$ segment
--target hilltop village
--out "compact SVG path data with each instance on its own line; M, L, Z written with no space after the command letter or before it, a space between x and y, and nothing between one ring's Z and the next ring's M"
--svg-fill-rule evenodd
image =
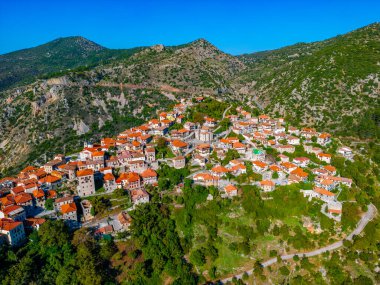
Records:
M96 237L114 236L118 233L128 230L132 219L128 212L135 209L136 205L150 202L150 192L159 187L164 189L166 181L160 182L160 168L165 167L176 169L191 169L186 178L197 184L218 189L220 196L226 199L241 195L240 185L255 185L261 189L262 193L276 191L276 187L298 183L305 185L305 189L300 190L309 201L316 199L322 201L321 212L329 218L339 222L342 214L342 203L337 199L343 187L351 187L352 180L338 175L336 168L331 165L332 155L327 151L334 138L327 132L318 132L312 128L298 128L291 126L282 118L273 118L264 114L255 116L243 108L230 105L219 119L207 115L196 122L188 120L188 112L198 104L211 99L199 97L191 99L182 99L172 110L159 113L157 118L152 119L143 124L126 130L111 138L104 138L99 142L86 142L82 150L71 155L58 154L51 160L40 166L27 166L15 177L6 177L0 180L0 243L7 243L13 246L22 245L27 239L28 233L39 228L48 219L62 219L73 229L89 226ZM348 160L353 160L353 152L349 147L340 146L336 151L338 155ZM106 211L99 214L98 206L104 196L111 197L111 204L104 205ZM175 195L181 195L183 181L174 187ZM213 195L209 194L207 200L213 200ZM128 206L121 207L121 201Z

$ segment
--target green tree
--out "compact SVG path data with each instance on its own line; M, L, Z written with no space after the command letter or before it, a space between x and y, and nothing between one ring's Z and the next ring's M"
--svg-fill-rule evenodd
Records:
M46 210L53 210L54 208L54 200L50 198L48 198L45 202L45 206Z
M200 266L204 265L206 262L206 258L204 253L204 249L196 249L198 250L193 251L190 256L190 259L193 264Z

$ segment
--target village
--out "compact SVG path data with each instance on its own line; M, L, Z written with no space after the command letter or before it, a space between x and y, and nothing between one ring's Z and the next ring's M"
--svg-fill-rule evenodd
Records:
M149 190L158 186L159 180L158 170L164 165L177 169L187 168L191 170L188 177L193 183L208 187L216 187L223 198L231 199L242 194L238 186L245 183L259 187L263 194L273 191L279 186L301 183L309 186L302 190L303 196L310 201L316 199L323 202L320 212L337 222L341 221L342 203L337 199L343 187L351 187L352 180L338 175L335 167L330 164L332 156L327 150L333 139L328 132L318 132L312 128L298 128L291 126L282 118L272 118L264 114L255 116L241 107L228 107L223 114L222 120L207 116L203 118L202 123L187 120L187 111L195 105L210 99L201 97L191 99L183 99L169 111L159 113L157 118L149 120L145 124L128 129L112 138L104 138L99 142L86 142L83 149L78 153L68 155L58 154L51 160L40 166L27 166L15 177L6 177L0 180L0 242L15 246L21 245L26 241L28 233L38 229L47 219L62 219L73 229L89 226L96 237L114 236L118 233L127 231L131 223L130 211L140 204L150 202ZM96 196L111 195L117 191L127 194L121 200L128 200L128 208L117 205L108 205L109 215L97 216L91 201ZM337 154L349 160L353 160L353 152L349 147L341 146L337 149ZM173 191L181 195L181 184L178 184ZM255 175L256 179L247 179L247 172ZM166 153L159 152L158 147L166 149ZM221 124L221 120L229 122L227 126ZM207 199L213 199L211 194Z

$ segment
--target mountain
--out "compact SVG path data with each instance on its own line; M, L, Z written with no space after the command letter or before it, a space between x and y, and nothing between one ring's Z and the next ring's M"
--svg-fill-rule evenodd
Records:
M2 90L16 84L23 83L28 83L37 77L51 75L51 73L57 73L80 67L90 67L109 60L126 57L143 48L138 48L123 50L110 50L82 37L72 37L60 38L36 47L21 50L2 55L0 55L0 90Z
M343 35L315 43L302 43L276 50L236 56L226 54L204 39L200 39L180 46L169 46L157 45L150 47L125 50L111 50L79 37L59 39L38 47L1 56L0 61L8 63L0 65L0 81L3 89L0 93L0 107L3 111L0 115L0 171L17 167L28 162L42 162L54 152L74 152L85 139L109 135L154 116L157 111L165 109L182 97L197 96L214 96L221 100L228 100L252 107L252 111L284 116L294 125L312 125L339 135L375 139L380 135L380 120L379 99L380 87L380 25L376 23Z
M165 47L161 45L141 49L130 56L121 57L105 62L101 62L89 69L79 69L69 72L64 72L61 76L39 79L32 83L8 89L0 92L0 107L3 111L0 115L0 172L28 162L41 163L55 153L60 152L71 153L82 146L83 142L90 138L99 138L105 135L111 136L124 129L143 122L156 114L157 110L164 110L183 97L200 92L213 95L218 88L228 88L227 79L237 75L245 66L236 58L220 51L205 40L199 40L185 45L174 47ZM96 47L89 52L101 52L102 48ZM56 53L53 49L50 53Z
M268 113L277 113L287 117L295 123L308 122L319 127L329 128L342 135L359 135L365 137L373 137L379 134L378 130L380 113L379 108L380 82L380 24L376 23L343 35L324 41L307 44L302 43L276 50L238 56L248 67L235 81L246 95L251 95Z

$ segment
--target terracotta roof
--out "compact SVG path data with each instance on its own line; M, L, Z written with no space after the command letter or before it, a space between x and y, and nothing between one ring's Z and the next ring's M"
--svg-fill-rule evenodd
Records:
M328 179L339 182L352 183L352 179L343 177L329 176L328 175Z
M99 171L102 172L106 171L107 170L112 170L112 167L108 166L106 167L100 168Z
M228 193L235 191L237 191L237 189L234 185L230 184L226 186L225 186L224 190Z
M137 138L141 136L143 134L140 132L135 132L137 133L132 133L128 134L128 137L131 138Z
M303 168L299 168L299 167L297 168L290 173L299 177L304 178L308 177L308 173L305 172L301 169Z
M336 168L335 167L330 165L326 165L325 167L324 165L324 169L325 169L330 172L335 172L336 170Z
M96 230L94 233L96 235L101 235L111 233L114 231L113 228L113 226L112 225L108 225L106 226L105 226Z
M141 125L143 126L139 126L138 129L142 131L148 131L150 128L146 125Z
M280 167L279 167L276 165L272 165L269 167L272 171L276 171L277 172L281 170Z
M25 192L25 188L22 186L17 186L13 188L12 191L14 193L17 195L18 194L23 193Z
M30 174L32 174L37 175L35 176L40 177L46 175L47 175L47 174L44 169L41 169L43 168L37 170L34 172ZM59 165L58 167L60 167Z
M150 153L155 153L155 149L152 147L148 148L147 149L146 147L145 152Z
M41 225L46 222L46 219L40 218L27 218L24 222L24 224L28 227L34 227L38 225Z
M310 128L306 127L301 129L304 131L307 132L315 132L315 128Z
M41 198L45 197L45 194L43 190L39 189L33 191L33 196L36 198Z
M115 180L115 178L113 174L111 173L106 173L103 178L104 181L111 181Z
M141 173L141 177L146 178L153 177L157 177L157 173L152 169L149 168Z
M104 151L96 151L92 153L92 157L103 156L104 156L105 152L104 154Z
M239 170L247 169L245 168L247 167L243 164L237 164L232 167L231 168L232 171Z
M15 203L14 200L14 196L10 194L6 196L1 198L1 200L0 200L2 205L5 207L11 205L13 205Z
M283 162L281 165L286 168L288 169L298 167L296 165L290 162Z
M329 196L335 196L335 194L325 189L318 187L314 187L314 189L313 190L318 193L322 195Z
M141 140L146 140L152 137L151 136L150 134L146 134L148 135L143 135L139 138L141 138Z
M212 172L219 173L228 173L229 171L226 167L219 165L220 166L216 166L211 169Z
M152 119L151 118L150 123L155 124L159 124L159 120L157 119Z
M26 188L24 189L29 189L37 187L37 184L35 183L30 183L24 186Z
M269 180L264 180L260 182L260 185L263 186L271 186L271 187L275 186L275 183L273 181Z
M201 149L210 148L210 144L204 143L202 143L196 146L197 149Z
M218 180L220 179L216 176L214 176L208 173L199 173L195 175L194 174L194 179L199 179L207 181L214 180Z
M171 122L171 121L167 119L163 119L161 122L164 124L170 124Z
M187 147L188 144L182 141L178 140L173 140L172 143L173 146L177 148L183 148Z
M243 148L246 146L242 143L238 142L234 143L233 144L233 148Z
M92 169L83 169L85 170L81 170L77 171L76 175L78 176L76 177L79 177L93 175L94 173Z
M261 161L255 160L257 161L253 161L252 163L257 166L261 168L265 168L267 165L267 164Z
M27 193L23 193L23 194L18 195L14 198L16 203L19 204L25 203L33 200L31 195Z
M61 178L55 176L49 175L39 180L40 183L53 183L57 182L61 180Z
M19 212L23 211L23 207L22 207L18 205L11 205L2 210L2 212L6 215L8 215L15 211L21 211Z
M328 133L321 133L319 136L319 138L325 139L330 137L332 136Z
M338 209L328 209L328 212L337 214L341 214L342 212L342 210Z
M127 180L129 183L138 181L140 180L140 176L136 173L134 172L130 172L128 173L127 173L125 179L123 180Z
M1 220L0 218L0 229L6 231L11 231L17 227L22 224L22 222L18 222L14 221L11 219L2 218Z
M57 192L53 190L49 190L48 193L48 198L51 198L52 199L57 197Z
M75 203L68 203L70 204L65 204L61 206L61 212L64 214L72 212L77 211L77 208Z
M26 167L22 170L19 172L24 173L32 172L37 170L37 168L33 166L28 166Z
M16 182L16 178L12 177L3 177L5 178L0 179L0 183L9 182Z
M331 185L335 182L334 181L329 179L325 179L321 181L321 184L327 186Z
M190 131L186 129L181 129L177 131L179 132L177 133L186 133Z
M55 204L61 203L64 202L73 201L73 197L71 196L66 196L64 197L58 198L55 200Z
M318 156L321 157L331 157L331 154L323 153L319 153Z

